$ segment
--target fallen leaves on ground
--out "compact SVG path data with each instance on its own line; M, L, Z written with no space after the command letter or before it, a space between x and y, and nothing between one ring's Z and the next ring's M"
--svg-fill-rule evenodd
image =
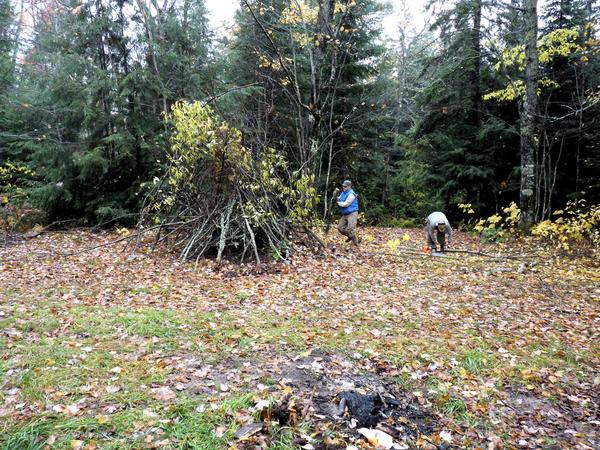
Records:
M261 446L270 446L272 429L259 420L272 420L271 402L287 400L288 419L312 424L312 434L303 438L300 430L295 438L299 447L335 442L342 447L363 445L367 439L351 427L350 417L340 419L346 426L328 426L336 420L323 413L339 391L351 389L385 389L403 394L408 406L419 408L431 423L425 427L414 417L394 418L393 428L377 427L374 436L393 435L396 444L435 448L445 445L473 448L519 447L600 448L599 388L600 270L597 255L568 257L520 242L484 248L488 255L512 254L515 259L454 253L436 257L421 251L422 230L368 228L361 231L365 239L357 251L335 236L328 236L332 248L325 257L300 250L289 262L248 263L201 261L197 264L179 261L170 254L120 244L88 250L118 238L115 234L83 231L45 235L0 249L0 271L3 281L0 291L0 417L10 418L10 429L19 432L29 423L43 417L90 418L106 428L128 411L136 417L123 424L116 438L80 428L70 433L65 445L74 448L102 448L108 440L121 438L155 449L158 444L177 446L177 417L171 407L193 401L198 414L218 413L229 422L215 425L213 435L226 448L238 439ZM471 236L458 232L453 246L477 253L482 247ZM221 405L246 394L255 396L256 401L231 413ZM416 433L414 442L401 442L401 421ZM57 439L57 430L46 430L45 439Z

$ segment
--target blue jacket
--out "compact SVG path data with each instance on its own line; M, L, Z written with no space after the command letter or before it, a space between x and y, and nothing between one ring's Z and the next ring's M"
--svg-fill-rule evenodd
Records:
M358 201L356 193L351 189L347 190L349 191L344 192L343 191L339 197L339 201L344 202L346 201L347 197L351 194L353 194L355 198L354 199L352 203L346 207L340 209L342 215L347 215L352 213L356 211L358 211L359 207L358 206Z

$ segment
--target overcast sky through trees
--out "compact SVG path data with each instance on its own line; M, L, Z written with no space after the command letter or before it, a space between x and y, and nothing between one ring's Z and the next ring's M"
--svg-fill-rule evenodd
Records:
M206 5L210 15L211 26L216 30L221 33L225 32L232 24L234 13L239 5L239 0L206 0ZM390 0L393 9L393 13L384 18L383 23L384 32L386 36L394 38L397 36L397 30L402 2L401 0ZM405 2L409 11L412 14L415 28L419 29L423 26L425 15L422 11L426 0L410 0Z

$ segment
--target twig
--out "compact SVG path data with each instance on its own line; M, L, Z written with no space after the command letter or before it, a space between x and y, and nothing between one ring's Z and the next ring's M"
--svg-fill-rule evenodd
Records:
M139 232L131 234L109 242L86 248L82 250L75 252L71 252L63 253L65 252L57 253L61 256L74 256L78 255L101 248L107 247L129 239L136 238L144 233L160 227L162 225L158 225L141 230ZM174 225L178 223L169 224L169 225Z
M446 249L442 254L448 253L463 254L471 254L471 255L494 259L509 259L516 260L529 259L536 258L536 255L494 255L480 251L481 250L476 251L459 249ZM398 250L407 253L413 252L423 254L423 253L418 251L416 247L413 247L408 249L402 248Z
M207 99L206 99L201 102L205 105L207 105L212 102L223 96L224 96L232 92L244 89L249 87L256 86L260 86L260 83L255 82L240 86L235 86L225 91L218 94L213 95Z
M326 247L325 243L313 232L306 226L303 226L304 231L305 231L308 236L316 241L319 245L320 249L325 249Z
M432 445L436 447L437 449L444 450L446 447L440 445L435 443L431 438L424 434L421 434L420 432L420 437L427 441L428 442Z
M510 255L493 255L489 254L479 251L475 251L456 249L446 249L445 252L450 253L457 253L470 254L489 258L498 259L512 259L517 260L529 258L533 258L533 256L522 255L518 256Z
M260 264L260 259L254 233L253 232L252 228L247 218L244 215L244 220L247 227L251 242L252 247L254 251L257 264Z
M401 250L397 253L379 252L371 252L362 250L362 253L379 256L388 256L392 257L399 258L409 255L410 256L417 256L430 259L432 255L420 252L407 250ZM444 258L437 258L436 261L443 262L447 262L447 263L460 260L460 258L454 257L446 257Z

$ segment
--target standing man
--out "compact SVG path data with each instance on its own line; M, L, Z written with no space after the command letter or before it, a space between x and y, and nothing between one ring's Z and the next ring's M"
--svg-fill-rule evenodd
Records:
M342 184L343 191L337 198L337 203L340 209L342 216L338 224L338 230L342 235L346 236L348 241L357 247L359 241L356 235L356 231L358 215L358 202L356 193L351 189L352 184L350 180L345 180ZM339 189L335 188L334 197L339 193Z
M444 213L438 211L430 214L427 218L426 230L427 232L427 244L432 251L436 251L436 244L439 243L442 254L446 248L446 233L448 236L448 245L451 245L452 235L452 229Z

